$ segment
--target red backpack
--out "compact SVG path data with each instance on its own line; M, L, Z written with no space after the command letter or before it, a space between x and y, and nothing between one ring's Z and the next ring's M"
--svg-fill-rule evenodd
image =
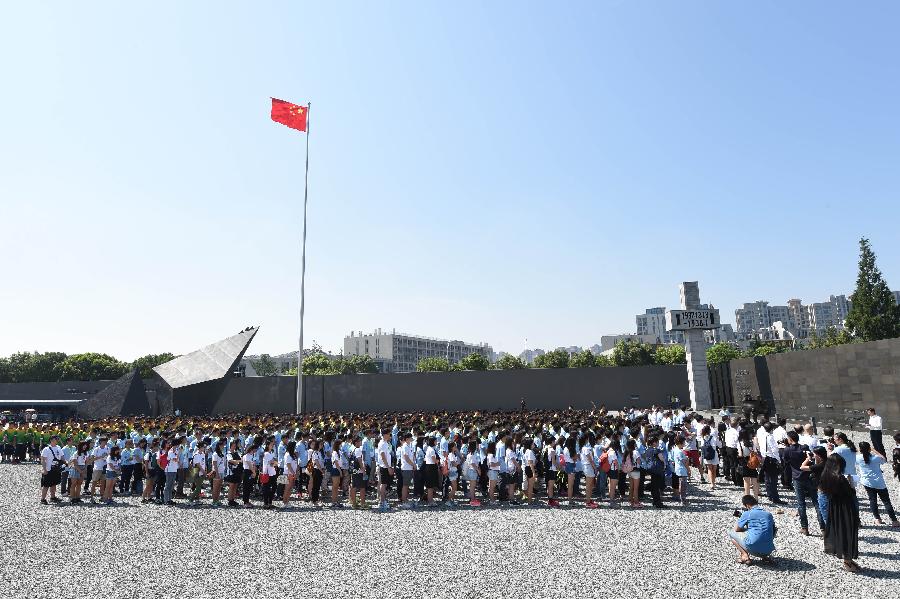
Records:
M160 468L164 470L168 464L168 457L167 452L161 452L157 460Z

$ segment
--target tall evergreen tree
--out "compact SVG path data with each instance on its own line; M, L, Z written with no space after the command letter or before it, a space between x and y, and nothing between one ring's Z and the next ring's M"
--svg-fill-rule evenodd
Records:
M862 238L859 243L860 247L859 272L856 289L851 298L851 308L846 321L846 326L854 336L865 341L871 341L889 338L900 337L900 311L891 292L875 262L876 258L872 250L868 239Z

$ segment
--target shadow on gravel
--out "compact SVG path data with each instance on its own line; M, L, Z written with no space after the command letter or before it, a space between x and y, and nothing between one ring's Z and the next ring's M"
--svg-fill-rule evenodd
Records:
M860 537L859 540L863 542L874 544L895 544L896 541L882 537Z
M867 568L863 564L863 570L855 575L865 577L881 579L900 579L900 571L871 569Z
M796 572L807 571L811 571L816 569L815 565L801 560L790 558L775 556L775 565L767 565L758 560L754 561L754 567L763 570Z
M894 552L889 553L873 552L859 552L860 556L870 557L891 560L895 561L900 559L900 553Z

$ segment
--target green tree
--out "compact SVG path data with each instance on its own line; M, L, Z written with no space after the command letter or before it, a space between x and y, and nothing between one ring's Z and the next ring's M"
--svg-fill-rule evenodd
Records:
M595 366L600 367L611 367L615 366L615 364L610 356L602 354L595 355Z
M546 353L535 358L534 363L534 368L566 368L569 366L570 356L568 352L564 349L560 348Z
M129 368L129 364L122 362L107 354L90 352L68 356L60 366L60 380L75 380L82 381L109 380L121 377Z
M827 328L824 335L820 337L814 330L812 333L804 349L817 349L857 342L846 329L838 330L832 326Z
M440 371L445 372L450 371L450 366L446 358L442 357L427 357L419 361L416 368L417 372L429 372Z
M139 370L141 377L146 379L152 377L152 370L154 367L169 361L175 359L175 355L167 352L166 353L156 354L149 354L136 359L135 361L131 363L130 368Z
M585 349L572 355L569 360L569 367L574 368L594 367L598 366L596 358L597 358L590 350Z
M743 353L738 347L726 342L720 342L711 346L706 350L707 360L708 364L718 364L727 362L744 357Z
M376 363L372 357L368 355L353 355L346 359L351 365L352 372L357 374L364 373L369 373L373 374L378 372L378 368Z
M851 297L851 307L846 320L846 326L852 335L866 341L872 341L900 336L900 310L889 288L876 264L876 259L868 239L862 238L859 243L860 249L859 269L856 288Z
M655 363L663 365L675 365L686 364L686 354L684 346L680 344L671 344L657 348L654 354Z
M8 359L10 382L54 382L61 379L61 366L67 357L65 353L59 352L32 353L26 352L13 353Z
M303 360L302 367L304 376L313 375L328 375L334 373L332 361L326 354L319 352L306 355ZM296 369L293 374L296 376Z
M278 369L277 364L269 354L263 353L255 359L250 359L250 364L256 372L258 376L272 376L278 373Z
M499 359L493 366L494 369L501 370L508 370L525 369L529 367L528 363L516 356L506 354Z
M757 357L761 357L772 354L780 353L778 347L771 345L760 345L752 350L752 355Z
M627 338L616 343L613 352L613 361L616 366L639 366L650 365L654 363L653 352L649 345L642 342L637 342Z
M12 370L11 365L8 358L4 358L0 357L0 383L9 383L13 382L12 375Z
M473 370L482 371L490 369L490 363L488 359L478 352L469 354L460 360L459 365L462 370Z

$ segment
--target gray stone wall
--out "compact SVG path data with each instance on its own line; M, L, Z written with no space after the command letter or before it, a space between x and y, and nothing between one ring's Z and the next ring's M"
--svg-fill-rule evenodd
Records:
M814 417L822 424L861 428L867 421L865 409L874 406L884 419L885 432L900 430L900 338L867 343L851 344L830 348L775 354L762 358L736 360L731 362L732 389L736 403L740 401L745 392L774 400L775 411L789 418L804 420Z

